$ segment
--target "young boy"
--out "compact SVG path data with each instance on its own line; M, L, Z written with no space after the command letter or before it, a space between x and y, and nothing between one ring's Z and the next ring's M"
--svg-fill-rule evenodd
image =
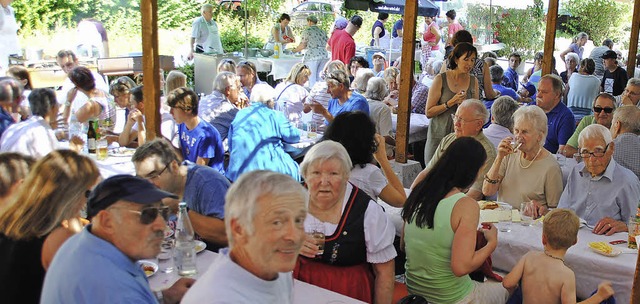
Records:
M516 72L517 67L521 64L521 55L515 52L509 55L509 67L504 73L502 85L506 87L512 88L516 93L518 90L519 77L517 71Z
M194 91L185 87L174 89L167 95L167 103L171 108L170 112L178 126L178 131L180 142L180 148L183 159L193 162L199 165L209 166L224 174L223 160L224 158L224 152L220 135L218 131L212 125L198 117L198 97Z
M577 242L577 235L580 224L577 215L570 209L555 209L548 213L544 218L542 240L544 247L544 252L531 251L523 256L512 270L503 280L503 286L512 291L521 281L523 303L576 303L576 297L575 276L572 270L564 264L564 257L567 250ZM599 303L609 298L614 293L610 282L603 282L598 287L597 293L581 303Z

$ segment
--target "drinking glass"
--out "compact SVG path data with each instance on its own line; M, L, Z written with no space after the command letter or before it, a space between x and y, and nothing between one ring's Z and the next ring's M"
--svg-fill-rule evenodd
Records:
M512 151L515 153L516 153L522 144L523 143L516 141L518 140L513 139L510 144L511 144Z
M635 249L639 248L637 247L636 236L640 235L640 219L636 218L636 216L631 216L628 223L628 248Z
M499 217L499 230L502 232L510 232L511 230L512 214L512 209L509 205L509 207L504 206L499 208L500 212Z
M99 140L98 140L96 144L96 156L97 160L103 160L107 159L108 155L108 144L107 139L103 138Z
M520 206L520 211L521 225L526 226L531 226L533 222L533 215L532 217L533 211L533 207L534 207L532 202L522 202Z
M313 225L312 225L308 228L307 233L310 236L314 239L319 251L317 253L318 256L323 255L324 253L325 236L324 231L324 225L321 223L317 223Z
M300 137L302 137L306 136L306 124L302 121L297 121L296 123L296 127L300 132Z
M159 262L160 271L164 273L171 273L174 269L173 256L174 244L174 240L171 238L166 238L161 245L161 251L157 257L160 263Z
M311 121L306 125L308 126L307 130L307 134L308 138L315 138L317 135L317 124L315 121Z

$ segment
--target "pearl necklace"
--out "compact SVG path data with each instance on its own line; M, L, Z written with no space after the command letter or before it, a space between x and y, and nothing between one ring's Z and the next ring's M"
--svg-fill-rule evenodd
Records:
M522 163L522 159L524 158L522 152L520 153L519 164L522 169L528 169L533 163L539 155L541 153L542 147L540 147L537 153L532 160L527 166L524 166Z
M554 259L559 260L563 262L564 265L565 263L565 262L563 258L557 257L550 254L545 250L544 252L546 256L547 256Z

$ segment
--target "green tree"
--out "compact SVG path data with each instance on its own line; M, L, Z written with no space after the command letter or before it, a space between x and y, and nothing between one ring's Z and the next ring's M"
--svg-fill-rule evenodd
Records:
M610 38L615 40L619 40L624 32L622 22L629 18L623 18L632 11L629 3L623 3L612 0L570 0L562 5L572 17L568 20L568 27L575 33L582 32L586 32L595 43L597 45L606 38Z
M519 52L525 59L532 59L535 52L540 51L544 43L544 34L545 24L542 0L534 0L534 6L529 6L525 9L505 9L501 15L497 16L497 20L494 23L495 35L500 42L504 43L506 47L498 52L498 56L507 56L512 52Z

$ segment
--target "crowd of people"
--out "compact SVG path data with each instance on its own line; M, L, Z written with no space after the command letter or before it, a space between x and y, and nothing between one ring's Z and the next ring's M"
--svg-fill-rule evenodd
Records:
M406 190L390 164L395 142L391 124L392 109L398 105L400 72L383 54L373 54L371 63L357 54L353 37L362 25L362 17L338 18L329 37L317 25L317 18L312 16L296 50L308 50L303 61L293 66L288 76L274 87L259 78L255 64L245 61L221 60L211 93L201 96L188 86L186 74L173 70L163 77L163 96L157 110L162 122L160 138L148 141L143 86L124 75L107 84L102 76L79 64L75 52L61 49L56 60L68 77L59 91L31 87L28 74L16 67L0 79L0 280L0 294L11 303L121 302L152 303L236 302L241 303L290 303L294 278L368 303L392 303L397 273L405 274L407 292L431 303L505 303L518 289L525 303L542 295L550 302L577 300L573 271L561 263L568 248L575 244L581 218L595 235L628 232L628 219L635 214L640 195L640 78L627 78L607 40L588 57L582 49L589 36L580 32L571 46L560 54L568 69L560 75L541 75L542 54L536 56L534 68L520 75L521 55L512 53L506 70L496 64L496 54L478 52L470 33L457 22L455 11L449 11L447 36L441 36L433 16L426 17L422 33L423 71L412 86L411 112L430 117L424 155L425 167ZM475 282L470 274L479 269L497 248L499 231L491 223L480 225L479 200L492 198L518 208L529 202L531 217L544 217L542 237L545 252L528 252L502 281ZM136 261L157 256L168 225L173 230L179 201L186 201L195 236L219 256L198 279L182 278L165 290L152 291ZM83 150L90 140L82 137L95 126L109 145L133 148L134 175L114 175L103 180L96 164ZM194 52L217 52L221 47L210 5L205 4L193 27L192 48ZM388 15L380 12L372 30L370 44L377 47L385 38L402 36L402 22L394 24L392 33L384 31ZM297 43L288 25L291 18L282 13L267 45ZM294 148L313 124L322 138L306 150ZM614 295L610 282L590 287L597 292L586 303L600 302ZM580 158L564 182L559 158ZM402 210L400 219L387 211L379 202ZM325 234L323 245L309 231Z

